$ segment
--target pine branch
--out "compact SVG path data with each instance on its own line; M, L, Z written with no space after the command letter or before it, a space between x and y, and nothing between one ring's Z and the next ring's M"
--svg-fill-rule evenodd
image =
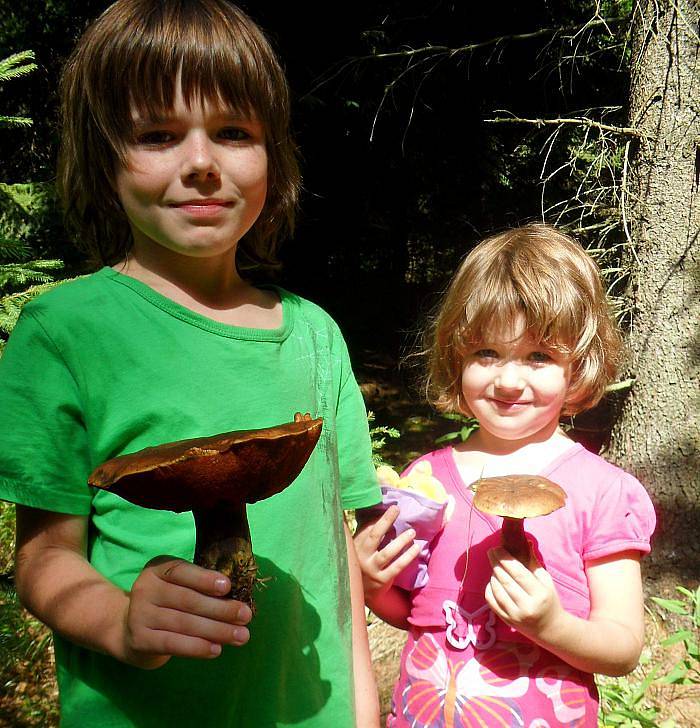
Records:
M7 238L0 231L0 261L14 260L17 261L26 260L30 254L30 248L25 242L11 238ZM0 270L2 267L2 263L0 263Z
M458 47L434 46L430 45L415 49L407 49L383 53L376 53L356 58L355 61L394 58L404 58L424 54L446 54L451 56L474 51L514 40L528 40L544 36L573 33L577 34L583 30L594 27L603 26L609 30L608 26L629 19L625 16L612 18L595 18L588 21L584 25L559 26L539 29L531 32L498 36L487 40Z
M414 69L422 62L440 56L448 58L486 48L495 47L510 41L529 40L547 36L555 37L561 35L572 40L588 29L602 27L612 36L609 26L630 20L628 15L610 18L605 18L597 15L582 24L542 28L535 31L498 36L484 41L468 44L459 47L428 45L418 48L410 48L382 53L373 53L363 56L352 57L340 62L329 69L316 79L312 88L304 94L304 98L313 94L320 88L329 83L353 65L366 61L399 58L407 59L410 64L416 56L424 56L419 58L416 66L408 67Z
M53 276L46 271L60 270L63 266L62 260L36 260L31 262L0 264L0 290L8 285L15 286L23 286L29 284L39 284L48 283L53 280Z
M625 136L632 136L638 138L650 138L650 136L639 129L632 127L624 127L607 124L584 117L577 117L567 118L559 117L551 119L540 118L530 119L512 116L510 117L498 117L484 120L485 123L520 123L533 125L539 127L547 125L554 125L558 126L571 125L583 126L613 133Z
M28 50L13 54L1 60L0 61L0 82L27 75L38 67L35 63L27 63L27 61L33 61L35 56L33 51Z
M13 126L28 127L32 125L33 123L32 119L26 117L8 116L0 115L0 126Z
M23 307L31 300L40 294L51 289L62 283L62 281L53 281L30 287L24 291L4 296L0 299L0 331L8 335L10 334L16 323Z

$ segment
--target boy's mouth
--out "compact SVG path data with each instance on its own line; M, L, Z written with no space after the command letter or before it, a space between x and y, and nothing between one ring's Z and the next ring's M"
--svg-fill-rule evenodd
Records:
M216 198L208 198L204 199L196 199L170 204L171 207L182 211L190 215L202 217L214 216L226 209L233 207L235 202Z

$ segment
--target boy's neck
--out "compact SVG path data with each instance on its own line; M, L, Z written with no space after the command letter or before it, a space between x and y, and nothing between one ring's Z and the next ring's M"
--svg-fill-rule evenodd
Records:
M273 329L282 325L281 305L275 293L256 288L239 276L235 264L235 250L230 255L212 258L185 256L163 249L156 258L138 250L132 250L125 260L113 266L116 271L142 282L162 295L185 307L213 320L230 325L252 328Z

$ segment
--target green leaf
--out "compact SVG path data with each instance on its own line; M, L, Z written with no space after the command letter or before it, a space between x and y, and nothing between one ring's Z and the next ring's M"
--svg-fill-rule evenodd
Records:
M672 613L680 615L684 615L688 614L686 606L684 602L679 600L672 600L655 597L651 597L653 601L664 609Z
M689 630L680 630L660 642L661 646L666 647L676 644L687 639L692 639L694 633Z
M686 667L682 663L678 663L671 671L671 672L659 679L659 683L670 684L674 684L681 683L685 677L688 671Z
M435 439L435 444L440 444L452 441L460 437L460 432L450 432Z

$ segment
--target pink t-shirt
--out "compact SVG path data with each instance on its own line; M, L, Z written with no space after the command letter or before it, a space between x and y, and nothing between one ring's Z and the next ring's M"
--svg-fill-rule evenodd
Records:
M450 521L432 544L427 586L412 591L411 628L402 656L400 678L394 692L393 707L387 726L522 726L526 728L553 728L557 726L596 728L599 702L592 675L580 672L538 646L497 618L485 602L484 591L492 572L486 552L500 544L501 517L486 515L472 508L472 493L459 475L450 446L418 459L430 461L433 472L457 503ZM564 609L584 619L589 615L590 601L584 562L628 550L648 553L655 524L655 512L645 489L635 478L576 444L539 473L559 484L568 493L565 507L547 516L525 520L525 527L540 561L551 575Z

